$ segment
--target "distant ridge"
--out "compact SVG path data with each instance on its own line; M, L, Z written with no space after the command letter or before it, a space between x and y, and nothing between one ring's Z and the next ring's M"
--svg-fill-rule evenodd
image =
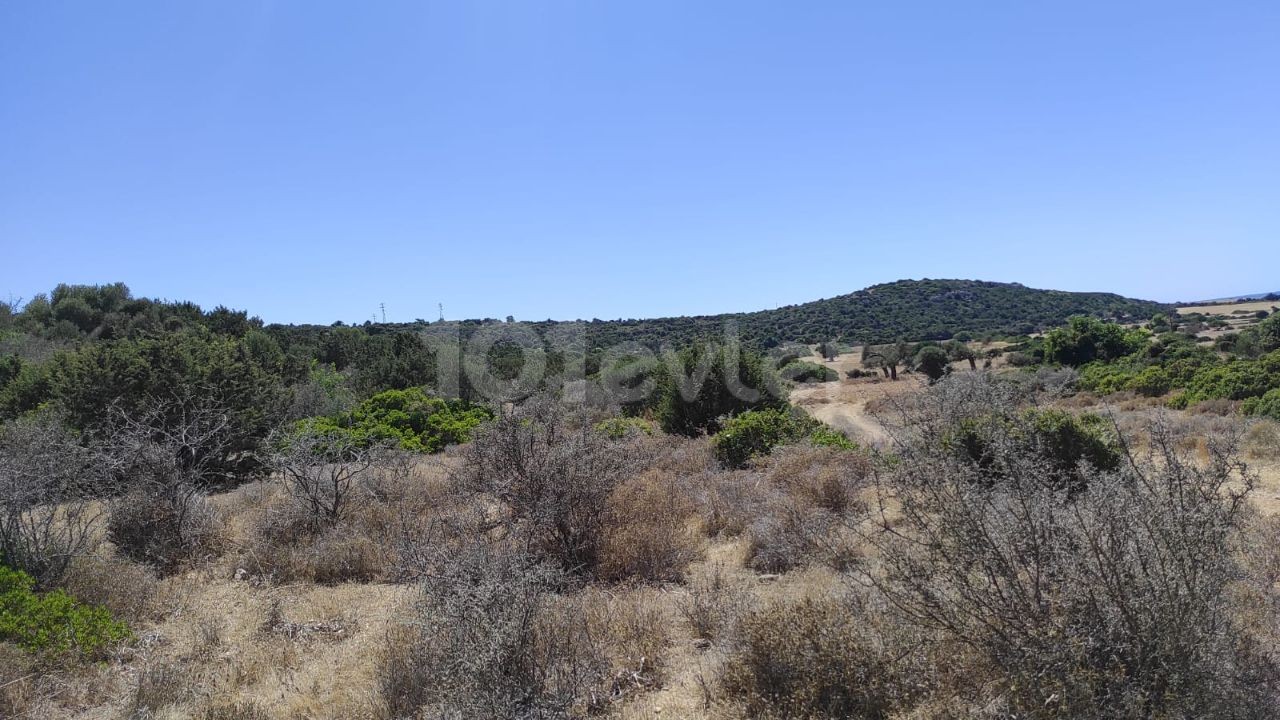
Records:
M1146 321L1159 312L1172 312L1173 305L1097 292L1071 292L1030 288L1017 283L948 279L921 279L884 283L841 296L768 310L741 313L645 319L587 321L589 347L608 348L630 341L655 349L663 345L679 346L699 339L722 339L727 322L734 324L744 345L765 348L789 342L815 343L836 338L851 343L880 343L903 339L915 341L948 339L963 332L972 335L1015 335L1035 332L1063 324L1072 315L1087 315L1123 321ZM543 332L563 323L554 320L530 323ZM463 328L492 323L497 320L470 320L459 323ZM412 328L415 324L387 326L372 325L390 330Z

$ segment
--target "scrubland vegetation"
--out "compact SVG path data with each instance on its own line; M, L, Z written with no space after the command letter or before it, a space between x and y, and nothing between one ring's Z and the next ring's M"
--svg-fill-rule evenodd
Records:
M1120 324L1082 317L1043 335L981 346L947 338L864 343L856 352L860 377L841 378L824 362L853 350L826 336L830 352L697 344L655 355L492 343L483 369L442 386L440 367L469 363L408 334L339 327L320 333L262 326L241 313L135 300L122 287L69 288L1 317L0 409L0 717L167 718L1271 718L1280 710L1280 429L1267 409L1280 384L1272 315L1202 342L1186 316ZM809 382L905 388L876 404L884 444L835 431L787 402L787 387ZM534 358L548 371L530 384L521 371Z

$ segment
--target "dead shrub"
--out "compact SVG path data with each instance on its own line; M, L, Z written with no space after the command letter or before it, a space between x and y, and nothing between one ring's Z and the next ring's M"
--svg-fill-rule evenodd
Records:
M897 510L863 538L877 550L880 568L859 569L858 578L882 592L904 622L938 633L942 641L974 648L978 657L967 682L985 689L973 702L1001 715L1035 718L1209 717L1269 717L1277 711L1274 667L1251 647L1233 617L1230 588L1241 571L1232 549L1244 520L1245 497L1254 479L1229 445L1210 438L1207 463L1183 451L1177 433L1160 416L1151 430L1150 450L1108 473L1080 464L1088 482L1072 491L1052 482L1046 459L998 439L989 446L1003 472L997 478L950 450L936 414L906 418L916 440L901 447L895 462L881 471Z
M589 588L571 596L560 598L555 605L559 612L547 615L555 632L573 634L576 626L584 626L585 632L580 636L592 644L586 656L603 658L607 666L601 685L591 690L591 699L586 706L598 708L605 702L613 703L631 695L661 686L665 679L666 656L670 643L671 617L659 591L647 588L618 593Z
M694 637L709 640L720 640L734 637L739 619L753 606L754 598L749 588L730 579L721 565L717 564L708 571L692 579L686 586L686 595L677 602L677 609L688 624Z
M640 438L613 440L591 427L590 418L567 410L551 397L535 397L480 429L466 450L458 481L481 499L495 503L500 511L495 521L538 556L574 574L590 574L598 568L601 546L610 518L608 502L620 483L643 469L652 456L652 447Z
M688 485L699 512L702 531L708 537L736 537L742 535L761 513L761 509L772 496L772 490L759 474L745 471L708 471L690 479Z
M802 444L780 448L770 455L763 469L772 483L808 505L838 514L857 509L857 492L864 487L872 468L870 457L862 453L830 447L818 447Z
M550 594L566 580L561 569L513 546L473 542L438 548L421 572L422 591L409 623L394 634L379 668L380 695L391 717L466 717L561 718L592 705L609 664L586 634L587 626L576 613L565 614Z
M731 649L720 681L726 693L743 704L748 718L886 718L909 702L912 692L905 673L894 665L898 659L888 654L865 629L848 604L833 598L771 604L749 613L741 620L738 636Z
M203 713L199 716L200 720L270 720L274 717L263 707L253 701L246 701L229 704L212 706L205 709Z
M162 662L147 664L139 671L130 709L130 717L139 719L155 717L162 709L179 703L186 699L196 686L190 664L184 661L170 662Z
M343 521L333 525L317 525L310 509L286 499L269 506L252 529L249 545L245 548L243 564L252 573L278 582L309 581L325 584L336 584L344 582L368 582L384 576L391 564L390 549L385 545L386 537L356 522Z
M164 610L159 601L159 581L146 566L122 558L111 556L94 555L77 559L71 564L60 585L69 594L87 604L105 607L116 618L134 624L158 619Z
M149 492L138 490L111 501L106 534L120 553L134 560L151 565L161 572L172 572L185 563L218 555L224 545L221 517L203 493L183 486L171 492Z
M637 580L643 582L673 582L681 579L685 567L696 555L696 547L688 529L688 521L695 512L692 503L677 481L659 471L651 471L618 486L608 499L606 511L608 518L600 544L597 577L609 581Z
M0 718L20 718L29 715L34 708L36 691L35 682L38 675L33 657L11 643L0 642Z
M1280 460L1280 424L1270 420L1260 419L1250 423L1242 442L1242 446L1248 458L1260 460Z
M72 561L92 551L97 542L96 525L102 513L100 504L91 500L91 493L99 490L106 477L92 453L80 445L58 418L46 412L0 425L0 556L7 565L23 571L35 578L39 586L47 588L58 583Z

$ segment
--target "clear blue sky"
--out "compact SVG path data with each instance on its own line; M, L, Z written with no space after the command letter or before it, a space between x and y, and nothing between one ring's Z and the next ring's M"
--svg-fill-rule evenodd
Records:
M246 308L270 321L364 321L384 302L390 320L433 319L441 301L449 318L516 315L517 319L642 317L758 309L826 297L905 277L966 277L1176 301L1280 288L1280 3L1204 1L934 2L617 0L402 2L71 2L16 0L0 7L0 296L28 297L59 282L127 282L137 294Z

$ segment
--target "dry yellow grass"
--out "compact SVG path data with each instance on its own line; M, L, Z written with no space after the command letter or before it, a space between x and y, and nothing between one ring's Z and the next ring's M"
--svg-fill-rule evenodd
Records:
M1265 301L1260 301L1241 303L1229 303L1182 307L1178 308L1177 312L1182 315L1197 313L1208 315L1222 315L1229 316L1235 313L1253 313L1262 310L1270 312L1280 307L1280 301Z

